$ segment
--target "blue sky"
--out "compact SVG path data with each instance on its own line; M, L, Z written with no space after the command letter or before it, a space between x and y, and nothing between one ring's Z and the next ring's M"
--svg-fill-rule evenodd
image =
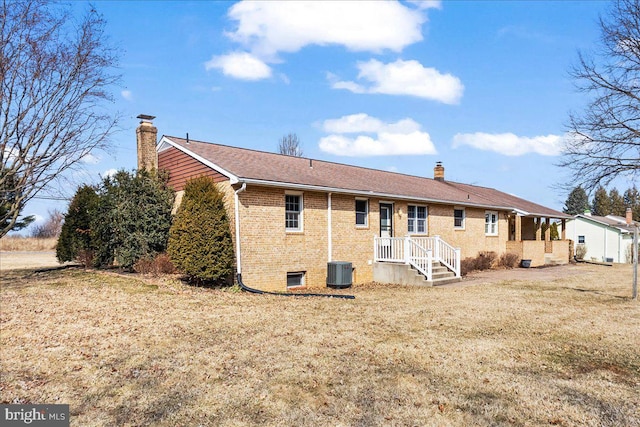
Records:
M120 68L123 75L122 87L116 88L113 110L123 113L122 129L114 138L112 150L95 153L85 164L87 176L76 181L97 183L100 175L115 169L136 168L135 133L138 113L154 115L159 134L183 136L188 132L192 139L275 152L280 138L289 132L298 134L306 157L431 177L436 160L444 162L446 179L492 187L561 210L567 195L553 187L568 178L555 164L566 129L568 112L585 106L585 95L577 92L568 71L577 58L577 51L594 49L599 36L597 20L608 9L605 1L580 1L320 2L206 2L98 1L94 7L107 18L107 35L123 52ZM37 199L28 204L25 213L45 217L50 208L66 211L66 203ZM88 5L79 2L73 5L80 14Z

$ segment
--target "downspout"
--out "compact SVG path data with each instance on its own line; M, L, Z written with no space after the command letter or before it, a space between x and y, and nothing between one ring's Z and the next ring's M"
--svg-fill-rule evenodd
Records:
M243 182L240 188L234 192L235 214L235 226L236 248L237 275L240 275L242 271L241 266L241 254L240 231L240 226L239 203L239 193L240 193L246 190L246 182Z
M327 235L328 249L327 247L328 255L328 262L332 262L332 194L333 193L329 192L327 198L328 196L327 227Z
M609 228L605 226L604 229L604 256L602 261L605 262L606 262L607 256L607 228Z

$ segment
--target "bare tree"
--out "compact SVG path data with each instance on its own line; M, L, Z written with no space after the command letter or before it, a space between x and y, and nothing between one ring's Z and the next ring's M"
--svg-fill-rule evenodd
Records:
M121 77L114 72L119 52L109 46L104 31L105 21L92 7L78 23L70 14L69 8L44 0L0 0L0 167L0 237L6 234L20 222L19 217L27 202L69 170L80 166L80 160L98 148L106 148L119 118L107 111L105 103L113 100L109 90Z
M303 152L301 147L301 143L296 133L290 133L287 135L282 137L279 142L279 153L281 154L298 157L303 157Z
M41 224L35 225L31 231L31 236L35 238L51 238L58 237L61 231L62 225L64 222L65 215L60 211L56 209L48 210L48 217L45 222Z
M592 96L583 112L571 114L569 124L572 137L568 139L560 166L568 168L573 176L569 187L580 185L588 190L602 185L606 186L617 177L627 176L635 181L640 170L640 0L616 0L612 5L608 16L600 19L601 41L598 49L592 56L580 52L578 62L570 72L577 81L578 89Z

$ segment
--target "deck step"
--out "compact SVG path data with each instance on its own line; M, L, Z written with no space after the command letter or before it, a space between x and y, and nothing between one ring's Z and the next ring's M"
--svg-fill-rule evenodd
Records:
M434 262L432 265L432 281L428 281L426 277L414 268L410 266L411 271L413 271L417 278L422 278L422 284L429 286L436 286L460 282L462 279L459 277L455 277L455 274L450 270L439 262Z

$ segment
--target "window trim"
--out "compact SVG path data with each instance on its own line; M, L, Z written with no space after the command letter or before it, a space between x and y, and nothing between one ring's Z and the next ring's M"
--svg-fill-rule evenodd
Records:
M304 231L304 198L302 192L289 191L285 191L285 203L284 207L285 213L285 231L288 233L300 233ZM286 218L288 211L287 212L286 202L287 196L295 196L299 197L298 225L298 228L291 228L287 227L286 222ZM289 212L294 212L293 210Z
M354 202L355 218L355 224L356 228L369 228L369 214L370 210L369 207L369 199L367 198L362 198L356 197ZM365 203L365 217L364 215L365 223L363 224L358 224L358 217L357 202L359 201L364 201Z
M407 204L407 234L412 235L428 235L429 228L428 224L428 220L429 214L427 205L423 205ZM418 212L418 208L424 208L425 210L424 225L425 223L424 232L417 231L418 229L418 222L419 218L417 214ZM414 231L409 231L409 226L411 218L410 219L409 212L411 207L414 207L416 212L416 216L417 217L413 218L414 224Z
M497 211L486 210L485 213L485 235L488 236L498 236L499 232L499 216ZM487 222L487 215L495 215L495 222ZM491 229L491 225L495 225L495 231L491 232L490 227ZM487 225L490 225L489 230L487 230Z
M454 206L453 213L454 224L453 228L456 230L465 230L466 226L466 209L463 207L458 207ZM456 209L462 212L462 222L461 226L456 226L455 223L456 218L455 213Z
M306 286L306 271L290 271L292 272L287 272L287 282L286 286L288 290L289 289L301 288ZM294 276L299 276L300 278L300 284L293 285L289 285L289 277L293 277Z

